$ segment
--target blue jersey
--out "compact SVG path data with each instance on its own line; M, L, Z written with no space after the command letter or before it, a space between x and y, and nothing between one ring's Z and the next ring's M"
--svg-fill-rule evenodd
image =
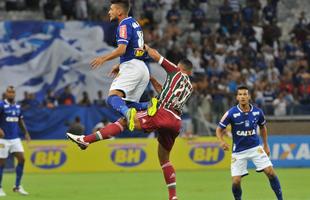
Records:
M239 105L233 107L225 113L218 125L220 128L225 129L229 123L231 124L233 140L233 152L240 152L260 145L259 137L257 134L258 126L265 125L266 121L262 110L252 105L250 105L251 108L249 112L244 112L240 109Z
M137 59L144 60L145 58L145 54L146 54L143 49L144 45L143 32L141 27L135 19L131 17L130 17L123 19L120 23L117 29L116 40L117 40L117 44L123 44L127 45L126 52L121 56L120 57L120 63L122 63L133 59Z
M14 139L19 138L19 131L20 133L19 124L19 119L23 117L22 116L21 106L17 104L11 104L6 100L2 101L0 101L0 127L4 132L5 136L4 139Z

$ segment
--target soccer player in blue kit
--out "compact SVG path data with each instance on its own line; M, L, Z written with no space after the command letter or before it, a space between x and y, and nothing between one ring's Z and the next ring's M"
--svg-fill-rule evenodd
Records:
M128 128L131 132L134 128L134 119L136 112L136 108L140 110L143 110L147 108L147 103L137 104L133 102L138 102L148 84L150 77L148 69L145 63L144 64L145 53L143 49L144 45L143 32L141 27L135 19L127 15L130 9L130 5L128 0L111 0L111 4L109 12L110 19L111 21L117 19L119 23L117 30L116 38L118 46L114 51L106 55L100 56L91 61L91 68L97 68L106 62L115 58L120 57L120 64L112 69L112 73L119 72L113 81L109 92L109 96L107 99L107 104L115 110L121 113L127 120L128 124ZM128 107L125 101L135 104L130 108Z
M15 103L15 90L13 86L9 86L6 90L5 97L4 101L0 101L0 196L6 196L6 194L3 190L1 185L5 161L11 152L16 158L18 162L16 168L16 177L15 186L13 189L14 192L17 192L23 195L28 195L28 192L25 191L21 185L21 181L23 174L24 164L25 160L24 155L24 151L19 134L19 128L21 128L25 135L25 139L30 142L30 137L29 133L26 128L25 124L23 120L23 114L22 116L21 106Z
M266 121L262 110L249 103L250 99L249 89L245 86L239 86L237 90L237 97L238 105L233 107L224 114L216 130L216 135L220 141L220 146L225 150L229 150L229 145L224 141L223 137L227 125L230 124L232 129L231 129L233 141L231 166L232 184L232 190L235 200L241 200L242 193L241 184L241 178L248 174L247 167L247 161L250 160L255 164L257 173L262 171L265 173L269 180L271 187L276 195L278 200L283 200L282 192L279 180L272 166L272 164L269 158L270 150L268 145L267 136ZM258 133L258 126L259 128L263 143L263 148L260 144Z

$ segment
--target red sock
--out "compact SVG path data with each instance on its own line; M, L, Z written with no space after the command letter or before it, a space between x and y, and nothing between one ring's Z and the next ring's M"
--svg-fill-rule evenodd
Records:
M107 125L107 126L92 134L88 135L83 138L84 142L92 143L101 140L108 139L119 134L120 133L124 130L124 128L118 121L113 123Z
M175 171L172 165L168 160L166 163L162 165L162 168L166 184L167 184L169 195L169 200L176 196L176 176Z

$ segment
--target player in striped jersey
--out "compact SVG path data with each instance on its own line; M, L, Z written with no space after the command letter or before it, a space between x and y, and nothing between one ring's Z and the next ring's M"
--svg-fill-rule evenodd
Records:
M164 68L167 73L167 79L162 87L155 78L151 78L151 82L158 93L158 109L154 116L150 116L147 111L138 112L135 118L135 129L147 132L158 131L158 155L168 189L169 195L169 200L177 200L176 191L176 180L175 171L170 161L170 152L178 135L181 128L181 120L180 116L184 105L190 96L193 90L193 88L189 78L192 72L192 63L188 60L181 60L177 66L163 57L155 50L146 45L145 44L145 49L148 53L150 57L160 64ZM82 149L86 149L90 143L110 138L121 133L126 127L126 119L122 118L116 122L108 125L95 133L85 136L79 136L67 133L68 138L78 144Z

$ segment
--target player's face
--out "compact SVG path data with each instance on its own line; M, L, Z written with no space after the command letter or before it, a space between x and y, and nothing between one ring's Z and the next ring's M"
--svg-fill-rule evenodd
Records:
M244 105L249 104L250 98L249 91L245 89L240 89L242 90L238 90L237 95L237 100L240 105Z
M116 19L118 19L118 17L120 10L119 6L115 4L112 4L110 7L110 9L108 13L109 17L110 17L110 21L112 21Z
M15 90L12 88L8 88L6 91L6 95L5 93L6 98L10 101L13 101L15 98Z

